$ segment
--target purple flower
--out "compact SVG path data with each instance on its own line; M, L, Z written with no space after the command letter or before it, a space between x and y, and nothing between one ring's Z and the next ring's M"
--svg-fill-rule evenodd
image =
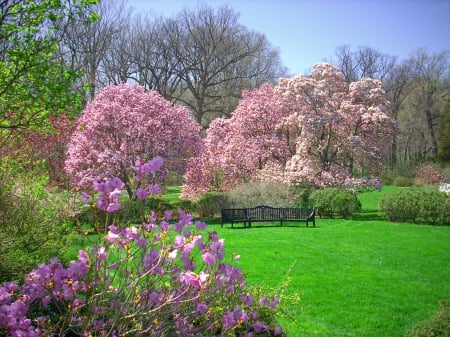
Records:
M159 171L162 166L164 162L164 160L163 158L158 156L152 159L143 165L142 166L142 170L144 173L151 174L156 172Z
M276 326L273 331L273 334L276 336L281 335L282 330L281 329L279 326Z
M105 211L109 213L113 213L119 210L120 206L118 203L110 203L105 210Z
M213 266L215 263L215 259L214 255L209 252L205 252L202 256L202 261L207 264L211 266Z
M136 241L137 246L140 248L145 248L147 245L147 239L143 237L139 237Z
M143 200L147 197L148 193L147 190L146 190L142 188L138 188L136 191L136 196L138 199Z
M236 323L234 316L234 313L231 311L227 311L223 316L223 320L222 324L224 329L235 327L234 326Z
M196 311L201 314L204 314L208 309L208 305L207 305L204 303L198 303L196 307Z
M268 327L264 324L260 322L259 322L252 324L252 326L253 330L257 333L268 331Z
M195 224L196 228L200 230L202 230L206 229L207 225L205 222L200 221L196 221Z
M159 193L161 189L159 185L157 184L150 184L149 186L148 184L148 189L150 193L150 194L155 195Z
M251 306L253 304L254 300L253 296L249 295L242 295L241 297L243 304L247 306Z
M81 197L82 201L86 203L90 202L90 198L91 199L89 195L85 192L83 192L85 191L81 192Z
M268 304L269 308L275 309L274 308L277 306L279 302L279 298L275 298Z

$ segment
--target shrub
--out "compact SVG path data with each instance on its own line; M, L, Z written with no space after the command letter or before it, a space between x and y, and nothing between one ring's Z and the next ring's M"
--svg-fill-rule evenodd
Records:
M208 192L203 195L196 203L196 210L200 217L213 217L217 214L220 214L222 208L226 208L229 206L229 202L227 194L223 193L213 192Z
M230 204L235 207L254 207L260 205L265 205L273 207L287 207L294 206L300 197L288 187L284 185L275 183L265 182L253 182L245 184L239 186L232 191L228 193Z
M73 229L67 221L69 217L68 210L64 207L67 202L67 197L47 192L41 182L29 180L23 181L11 180L3 175L0 180L0 282L21 280L24 274L43 260L47 260L56 255L62 256L65 248L70 240L69 232Z
M450 199L447 193L436 190L427 190L422 192L420 196L419 207L419 217L427 223L436 224L444 224L449 222L450 210Z
M409 190L393 193L385 194L379 202L379 206L380 212L382 212L387 220L395 222L403 222L410 221L415 222L418 216L419 202L420 196L418 192L414 190Z
M2 172L0 178L0 282L22 279L24 274L43 260L47 260L56 255L62 256L71 236L69 235L73 228L67 220L70 214L68 206L69 196L58 192L50 193L45 189L45 181L23 177L12 177L8 172Z
M361 204L356 195L349 191L333 187L334 188L327 188L313 191L309 197L311 205L315 207L319 216L323 216L332 218L335 214L344 218L351 217L352 214L361 210Z
M161 218L154 211L148 220L137 226L123 226L114 219L120 208L120 194L125 185L117 177L97 182L93 187L100 194L95 199L84 193L84 201L95 205L99 212L109 213L104 217L115 225L110 225L108 233L91 249L79 251L78 260L72 261L66 268L56 257L27 274L23 286L8 282L0 287L0 332L10 335L57 335L176 336L272 336L282 335L281 329L275 325L275 309L280 299L260 295L258 291L247 287L243 273L231 263L225 262L224 241L214 232L205 233L206 224L200 221L194 223L191 215L179 209L176 222L172 213L167 210Z
M448 216L450 213L450 201L446 193L435 190L407 190L398 192L386 194L384 195L379 204L379 209L389 221L400 222L406 222L410 221L415 223L419 221L432 224L441 223L441 224L448 223Z
M409 177L401 176L396 176L393 181L393 185L399 187L406 187L413 186L414 184L414 179Z
M437 312L432 316L428 319L418 324L405 335L405 337L450 337L450 300L441 300Z

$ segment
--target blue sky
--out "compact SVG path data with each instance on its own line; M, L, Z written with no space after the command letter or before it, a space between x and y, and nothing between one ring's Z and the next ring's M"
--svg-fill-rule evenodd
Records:
M333 57L336 47L349 44L354 49L360 46L368 46L387 54L396 56L403 59L419 48L426 48L429 53L450 50L450 0L207 0L201 1L191 0L128 0L128 4L139 12L168 16L175 16L183 7L193 8L199 3L207 4L213 7L227 5L240 14L240 23L253 30L265 34L272 45L280 50L281 59L292 75L308 73L311 67L316 63L328 60Z

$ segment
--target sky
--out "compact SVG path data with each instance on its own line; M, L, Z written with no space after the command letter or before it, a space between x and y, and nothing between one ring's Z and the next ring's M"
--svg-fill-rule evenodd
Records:
M282 63L287 67L291 75L307 74L314 64L330 60L335 57L336 48L348 44L354 51L359 47L371 47L385 54L396 56L402 61L420 48L425 48L429 54L450 50L450 0L202 0L127 0L129 6L134 8L136 13L146 13L170 17L174 16L184 8L194 8L199 4L207 4L214 8L227 5L240 15L239 23L254 31L265 34L272 46L279 50Z

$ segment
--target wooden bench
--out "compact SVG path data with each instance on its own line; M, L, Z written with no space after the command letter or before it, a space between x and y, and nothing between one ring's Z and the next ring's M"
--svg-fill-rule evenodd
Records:
M225 223L231 223L233 229L235 223L244 222L244 227L248 226L251 227L252 222L269 222L278 221L281 227L285 221L305 222L307 227L309 227L309 222L313 222L313 227L315 227L315 208L276 208L262 205L251 208L242 208L222 209L221 212L222 219L221 226Z

